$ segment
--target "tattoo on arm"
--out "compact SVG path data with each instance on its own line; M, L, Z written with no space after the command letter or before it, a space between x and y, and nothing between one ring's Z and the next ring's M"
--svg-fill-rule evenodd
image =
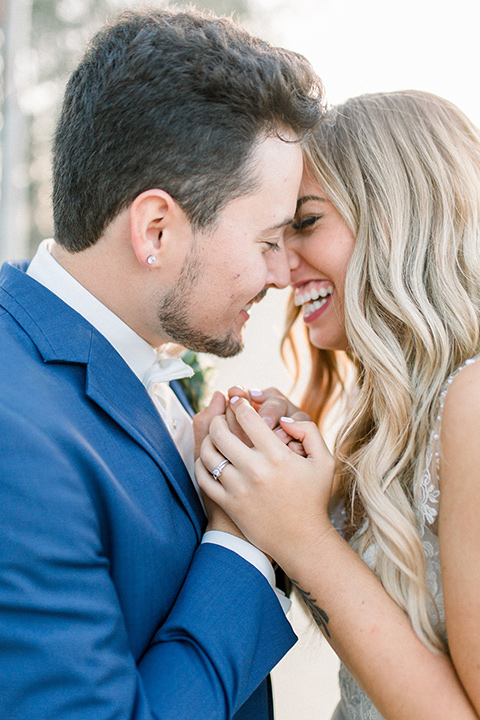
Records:
M326 612L319 607L316 603L316 599L312 597L310 593L302 589L298 583L298 582L293 579L291 581L296 588L300 596L304 603L310 611L315 622L329 639L331 637L327 626L329 622L329 618Z

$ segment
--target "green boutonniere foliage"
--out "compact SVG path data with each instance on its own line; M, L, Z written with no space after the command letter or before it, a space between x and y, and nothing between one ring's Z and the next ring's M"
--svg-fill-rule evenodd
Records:
M194 370L194 376L187 378L183 378L179 381L194 411L198 412L202 409L204 400L209 386L209 382L213 371L213 367L204 365L198 355L193 350L187 350L181 354L181 359Z

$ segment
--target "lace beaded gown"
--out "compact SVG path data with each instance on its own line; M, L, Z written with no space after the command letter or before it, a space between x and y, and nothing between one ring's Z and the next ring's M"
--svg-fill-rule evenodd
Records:
M467 361L449 377L439 397L437 419L429 439L425 468L421 481L421 498L418 510L418 516L423 546L426 558L426 582L438 608L438 618L432 607L432 618L441 635L446 639L445 616L441 578L438 536L436 530L436 521L438 513L439 492L438 485L439 459L439 442L443 408L448 388L455 377L463 368L479 359L475 358ZM339 673L341 699L333 715L331 720L383 720L383 718L342 663ZM370 568L374 569L376 550L373 544L362 557ZM342 511L336 510L332 519L333 524L341 533L342 519Z

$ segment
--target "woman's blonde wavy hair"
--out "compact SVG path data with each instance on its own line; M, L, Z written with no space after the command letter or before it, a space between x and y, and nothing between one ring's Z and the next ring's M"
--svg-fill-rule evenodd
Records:
M352 408L336 442L337 470L356 531L355 548L360 554L373 542L378 548L376 571L388 593L407 613L418 636L428 645L443 649L443 642L428 611L431 601L425 583L425 562L417 513L429 436L434 425L438 398L448 376L466 360L480 352L480 133L458 108L443 99L418 90L359 96L335 107L312 137L306 150L308 165L323 190L346 221L356 240L346 277L345 292L346 331L350 348L348 355L356 370L358 380ZM303 406L319 421L335 393L344 392L339 354L312 348L313 368ZM294 321L293 310L288 325Z

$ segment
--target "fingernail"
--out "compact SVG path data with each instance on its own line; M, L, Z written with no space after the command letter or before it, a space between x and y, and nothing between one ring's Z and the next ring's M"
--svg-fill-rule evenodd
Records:
M232 396L234 397L230 398L230 404L234 404L235 403L240 399L239 396Z
M273 428L273 421L270 417L266 416L267 417L262 417L262 418L267 425L271 428Z
M258 397L262 395L263 395L263 391L256 389L250 389L249 392L252 397Z
M282 421L288 423L294 423L295 421L294 419L287 417L283 416L279 419Z

